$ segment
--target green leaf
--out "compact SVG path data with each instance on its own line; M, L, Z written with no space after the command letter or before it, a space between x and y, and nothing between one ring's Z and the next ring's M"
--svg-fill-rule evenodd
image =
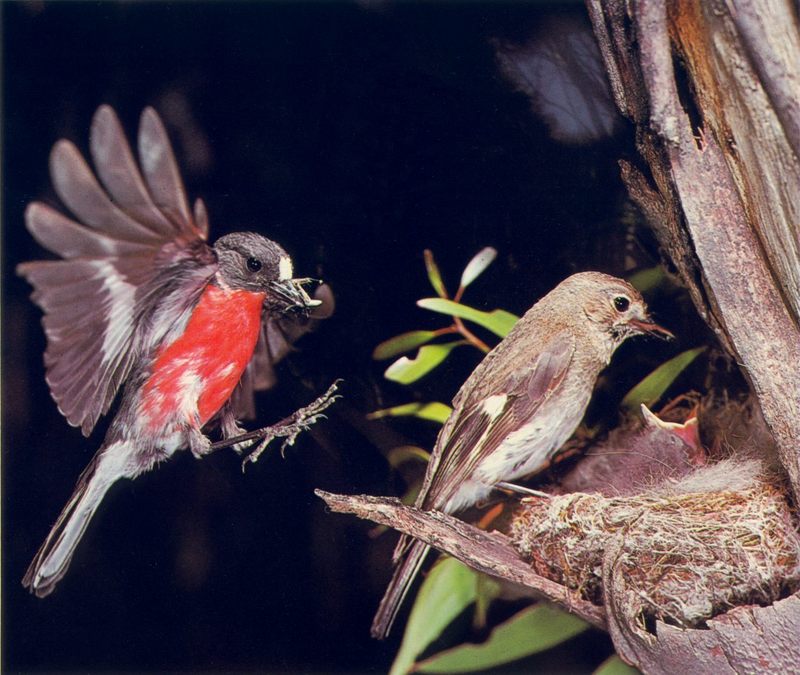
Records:
M437 336L434 331L419 330L406 332L391 338L379 344L373 351L372 358L376 360L384 360L412 350L428 342Z
M544 651L570 639L590 627L587 623L571 614L544 604L539 604L521 611L494 629L487 640L480 644L465 644L439 653L417 664L416 670L420 672L453 673L462 673L483 670L505 664Z
M464 339L447 343L421 346L415 358L402 357L390 365L383 375L388 379L403 384L409 384L419 379L443 362L454 348L467 343Z
M460 288L463 289L470 285L495 259L497 255L496 249L489 247L485 247L477 254L472 258L463 271L460 282Z
M687 368L699 354L706 350L705 346L685 351L659 366L629 391L623 399L621 405L627 411L637 411L642 403L650 407L657 402L683 370Z
M392 468L396 469L401 465L410 461L418 461L422 463L428 463L431 454L417 446L405 445L392 448L386 455L386 458Z
M635 273L628 278L628 282L641 293L645 295L650 293L664 282L667 279L665 270L660 266L654 266L649 268L643 269Z
M439 423L443 425L449 417L453 410L451 406L445 404L440 402L430 402L423 405L418 411L414 413L414 416L423 419Z
M444 403L436 402L414 402L372 412L367 415L367 419L379 419L384 417L411 416L443 424L452 412L452 408Z
M443 558L431 569L421 586L412 609L400 648L390 671L390 675L400 675L410 671L416 659L442 632L447 626L475 601L477 573L453 558Z
M465 319L482 326L501 338L506 336L520 317L504 310L497 309L490 312L486 312L449 300L441 298L425 298L417 301L417 305L424 309Z
M615 654L607 659L594 671L593 675L639 675L639 671L635 668L624 663L620 657Z
M485 574L479 574L476 579L476 602L475 613L473 619L473 627L479 630L483 630L487 625L488 610L490 605L502 592L502 586L498 580Z
M437 294L442 298L447 298L448 294L441 276L438 266L435 261L432 251L427 248L424 252L424 258L427 274L430 282Z

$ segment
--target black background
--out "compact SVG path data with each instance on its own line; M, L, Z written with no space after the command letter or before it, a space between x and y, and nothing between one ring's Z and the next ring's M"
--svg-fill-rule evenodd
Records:
M380 452L409 439L430 448L436 429L423 423L380 424L363 420L368 410L413 399L448 400L479 358L467 350L458 351L437 377L424 380L411 390L386 382L370 353L378 342L406 329L442 326L441 320L414 307L415 299L431 295L422 264L423 248L433 249L451 286L470 257L486 244L499 249L499 259L468 293L467 300L485 309L499 306L520 314L568 273L591 268L622 274L618 215L623 196L615 158L629 150L626 134L597 146L569 147L552 142L527 103L499 74L490 38L519 39L552 13L582 13L581 4L413 4L47 3L3 4L3 294L3 670L239 670L386 672L396 650L400 631L384 644L368 638L369 622L388 576L392 537L369 538L370 525L325 511L312 488L353 493L396 494L404 488ZM57 204L46 172L49 149L60 136L72 139L85 152L92 113L101 102L114 106L131 138L144 105L158 107L172 136L191 198L202 194L209 208L213 236L250 228L280 241L294 256L297 273L323 276L337 292L338 310L280 369L281 384L259 400L259 422L267 423L309 400L335 377L344 377L344 399L326 422L286 454L268 453L243 476L234 453L223 451L198 462L185 452L151 473L112 489L56 593L43 601L27 594L18 581L102 437L101 427L87 440L62 420L45 387L41 357L45 343L27 285L13 274L16 263L44 255L24 230L23 209L34 198ZM607 644L593 636L566 649L554 660L564 672L590 668ZM658 361L674 348L640 342L634 350ZM635 366L625 389L648 369Z

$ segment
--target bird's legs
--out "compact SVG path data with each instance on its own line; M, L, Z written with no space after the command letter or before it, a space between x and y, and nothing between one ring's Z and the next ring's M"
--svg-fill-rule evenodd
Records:
M239 425L233 412L232 406L226 404L226 408L221 416L220 424L222 435L224 439L236 439L247 433L245 429ZM235 443L232 447L237 454L241 454L254 443L256 439L245 441L246 442Z
M260 441L255 449L244 458L242 466L243 470L248 463L256 462L270 442L278 438L284 438L281 447L281 454L287 447L292 446L301 432L309 430L315 422L324 417L323 411L327 409L340 396L335 393L341 380L337 380L329 387L327 391L308 405L299 409L276 424L228 438L211 444L211 451L230 446L247 447L255 442Z
M203 434L200 427L199 420L195 414L193 424L188 427L188 437L190 449L195 458L199 459L213 451L213 447L208 437Z

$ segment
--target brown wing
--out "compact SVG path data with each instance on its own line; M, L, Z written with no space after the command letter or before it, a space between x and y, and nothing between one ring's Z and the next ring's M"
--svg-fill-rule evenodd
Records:
M555 336L530 365L508 370L511 374L491 387L478 387L484 394L479 398L467 396L443 429L437 443L428 473L417 502L423 508L441 508L458 490L463 481L470 477L481 462L495 451L509 435L533 417L541 404L559 390L574 353L574 339L567 332ZM487 411L485 392L490 389L494 396L505 397L501 409L493 414ZM492 378L500 369L489 369L484 370L484 378Z
M107 411L136 356L137 336L154 306L155 287L171 265L188 261L194 272L183 276L188 282L187 294L189 303L215 268L214 257L204 242L208 223L202 203L196 204L195 213L204 221L197 227L188 208L185 192L165 129L154 110L148 107L142 114L139 135L140 158L144 174L138 170L118 118L109 106L100 106L93 119L89 144L102 187L75 146L67 140L58 141L51 152L50 169L56 192L75 217L75 221L42 203L33 202L26 211L26 227L40 244L63 259L55 261L38 261L21 264L17 269L34 287L33 299L44 311L43 323L48 343L44 359L51 393L70 424L81 427L84 434L89 434L99 417Z

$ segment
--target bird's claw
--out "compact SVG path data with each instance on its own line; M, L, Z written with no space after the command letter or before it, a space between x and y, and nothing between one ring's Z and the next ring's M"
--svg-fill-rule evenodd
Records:
M342 396L335 393L341 380L336 380L327 391L308 405L299 409L284 421L272 426L265 427L259 431L259 436L262 436L258 446L242 460L242 470L245 471L247 463L255 463L273 440L283 438L280 450L281 456L285 457L285 450L294 444L300 434L304 431L309 431L318 420L327 418L322 412Z

